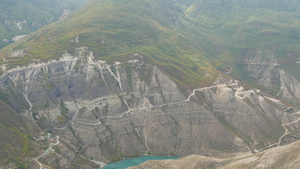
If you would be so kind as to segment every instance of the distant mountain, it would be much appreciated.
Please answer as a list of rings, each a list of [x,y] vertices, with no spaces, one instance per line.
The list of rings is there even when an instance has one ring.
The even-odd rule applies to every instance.
[[[119,57],[135,52],[140,52],[154,63],[162,65],[171,74],[177,74],[176,78],[180,81],[196,86],[200,81],[205,84],[209,83],[216,77],[216,73],[209,60],[214,60],[211,58],[208,59],[208,54],[196,45],[199,40],[197,37],[200,32],[185,16],[181,8],[176,5],[171,1],[153,1],[148,2],[144,1],[93,1],[70,17],[44,28],[16,44],[18,49],[22,48],[26,49],[24,54],[30,56],[21,58],[24,65],[36,58],[41,61],[45,61],[51,58],[58,58],[66,51],[74,53],[76,47],[87,46],[93,51],[97,59],[105,59],[111,62],[122,59]],[[22,64],[17,60],[13,59],[15,63],[10,63],[6,66],[20,65]],[[10,50],[12,46],[2,50],[5,51]],[[10,57],[14,58],[14,56],[7,56],[8,64]]]
[[[90,0],[1,0],[0,3],[0,48],[12,43],[13,42],[18,40],[26,35],[39,29],[44,26],[63,18],[68,15],[76,9],[81,7]]]
[[[22,59],[24,64],[37,57],[41,60],[58,57],[66,50],[74,53],[74,47],[87,46],[96,53],[96,57],[111,60],[118,60],[113,55],[124,55],[137,50],[150,57],[146,57],[165,67],[170,74],[176,73],[177,80],[193,86],[210,83],[217,76],[217,71],[228,72],[230,68],[233,75],[258,87],[270,88],[268,92],[277,91],[279,84],[272,87],[267,84],[256,84],[255,79],[260,77],[253,78],[240,67],[245,63],[245,56],[259,51],[272,53],[281,67],[293,74],[296,78],[300,79],[297,69],[299,42],[299,23],[297,19],[297,11],[300,7],[298,1],[290,0],[285,2],[279,1],[248,2],[244,1],[224,1],[218,0],[210,2],[201,0],[189,1],[164,1],[146,2],[128,1],[120,2],[108,1],[92,2],[67,20],[61,21],[42,30],[27,38],[28,43],[21,42],[14,45],[25,49],[30,56]],[[14,60],[15,64],[21,65]],[[74,41],[73,45],[70,41]]]
[[[268,0],[262,1],[256,0],[252,1],[240,0],[231,0],[233,1],[219,0],[210,1],[202,0],[194,0],[182,1],[178,0],[177,2],[184,11],[185,14],[198,28],[211,34],[206,36],[199,36],[200,43],[202,48],[223,63],[231,67],[231,73],[250,84],[262,87],[268,90],[272,89],[278,91],[279,81],[273,81],[273,85],[262,82],[262,75],[254,75],[244,69],[251,56],[258,52],[269,53],[264,55],[270,55],[274,56],[280,67],[290,72],[299,80],[300,76],[299,68],[298,64],[300,55],[298,51],[300,42],[300,24],[298,20],[298,11],[300,8],[300,0],[294,0],[283,1],[277,0]]]
[[[0,50],[0,90],[5,96],[2,100],[16,112],[39,126],[43,131],[52,133],[52,145],[57,142],[50,154],[28,157],[33,162],[29,165],[34,168],[46,166],[69,168],[91,167],[144,154],[182,156],[194,154],[213,156],[225,156],[232,153],[258,153],[270,148],[277,147],[300,140],[300,74],[299,37],[300,29],[299,16],[300,2],[295,0],[282,1],[272,0],[259,1],[229,0],[121,0],[93,0],[69,16],[45,27]],[[39,144],[40,140],[32,141]]]

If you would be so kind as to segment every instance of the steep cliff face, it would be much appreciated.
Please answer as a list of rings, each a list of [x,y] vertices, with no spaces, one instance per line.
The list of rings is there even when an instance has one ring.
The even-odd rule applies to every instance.
[[[250,77],[251,77],[257,80],[256,81],[257,85],[263,86],[267,88],[278,88],[280,85],[280,81],[278,80],[279,76],[277,69],[278,65],[279,66],[273,52],[267,51],[263,51],[257,50],[259,51],[251,51],[246,53],[245,56],[245,62],[246,66],[245,68],[246,72],[248,72]]]
[[[86,47],[77,48],[74,56],[66,52],[59,60],[51,60],[46,63],[33,64],[26,67],[19,67],[6,71],[0,78],[1,91],[8,96],[6,102],[17,111],[26,115],[33,120],[44,130],[59,136],[61,141],[56,155],[43,159],[44,164],[54,165],[50,162],[56,159],[60,165],[68,168],[74,159],[81,158],[104,162],[108,162],[144,154],[167,155],[186,155],[190,154],[217,155],[225,153],[258,151],[297,139],[300,125],[298,123],[297,108],[290,109],[288,105],[257,90],[244,87],[239,82],[220,75],[212,86],[196,89],[192,91],[178,87],[176,83],[156,66],[145,62],[142,55],[138,53],[132,54],[130,60],[110,64],[100,60],[95,60],[92,52]],[[286,80],[293,80],[292,76],[286,76]]]
[[[213,2],[198,0],[133,0],[129,1],[111,0],[93,0],[84,7],[65,19],[43,28],[0,50],[0,99],[6,103],[0,103],[14,110],[8,112],[18,113],[28,123],[35,123],[43,130],[52,134],[48,141],[44,139],[47,133],[37,134],[37,139],[30,140],[40,145],[37,152],[29,158],[33,162],[29,165],[36,167],[50,166],[58,168],[85,168],[129,157],[145,154],[182,156],[192,154],[215,156],[238,152],[260,152],[266,149],[299,140],[300,79],[299,72],[299,36],[298,9],[300,4],[294,0],[285,1],[273,0],[249,2],[217,0]],[[6,45],[14,35],[21,35],[13,39],[19,39],[32,28],[38,28],[47,23],[49,16],[36,15],[45,19],[39,22],[32,19],[3,19],[17,33],[1,38]],[[70,12],[58,1],[49,3],[62,7],[55,12],[57,20]],[[7,132],[11,126],[4,124],[5,118],[0,124],[1,130]],[[35,4],[49,4],[45,1],[31,0]],[[20,5],[21,0],[14,0],[6,3]],[[30,133],[18,126],[14,127],[24,134]],[[86,0],[76,0],[83,4]],[[17,118],[8,122],[13,124]],[[31,126],[38,132],[36,125]],[[73,3],[66,3],[72,6],[76,8]],[[1,111],[1,115],[8,115]]]
[[[283,65],[280,65],[277,60],[274,53],[270,51],[256,50],[258,51],[250,51],[245,53],[244,61],[241,65],[242,69],[245,73],[247,78],[252,80],[253,85],[257,86],[277,97],[285,101],[295,107],[299,108],[300,88],[299,84],[299,80],[284,68],[285,67],[292,64],[283,63]],[[297,57],[291,59],[296,61]],[[298,67],[297,63],[292,63]],[[289,57],[285,60],[291,60]]]

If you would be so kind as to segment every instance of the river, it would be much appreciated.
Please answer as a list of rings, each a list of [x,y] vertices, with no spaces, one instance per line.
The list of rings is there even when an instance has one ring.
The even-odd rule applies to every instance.
[[[149,160],[158,160],[173,159],[177,159],[180,157],[165,156],[167,157],[161,156],[151,156],[145,155],[140,157],[129,159],[125,159],[121,161],[116,162],[109,164],[103,168],[100,169],[125,169],[129,167],[138,165]]]

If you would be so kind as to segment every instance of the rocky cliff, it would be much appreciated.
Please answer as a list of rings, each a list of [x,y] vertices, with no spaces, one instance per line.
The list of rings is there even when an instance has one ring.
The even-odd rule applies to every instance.
[[[103,60],[95,60],[92,51],[86,47],[76,48],[76,53],[72,55],[66,52],[60,59],[8,70],[0,77],[0,87],[2,92],[7,94],[7,102],[14,110],[25,115],[34,121],[45,131],[51,132],[59,137],[60,142],[56,147],[56,153],[47,155],[40,158],[44,165],[55,166],[64,168],[81,167],[85,165],[92,166],[96,163],[101,164],[119,160],[125,157],[132,157],[144,154],[180,156],[194,154],[219,156],[226,153],[245,152],[259,152],[268,148],[278,146],[298,139],[299,128],[298,107],[289,105],[286,101],[297,100],[297,96],[299,82],[291,75],[281,69],[276,69],[279,73],[270,73],[281,79],[280,84],[281,88],[277,98],[245,85],[238,81],[221,74],[211,86],[190,90],[177,85],[174,80],[154,65],[146,62],[141,54],[137,53],[130,55],[131,60],[124,60],[119,62],[109,63]],[[259,73],[257,68],[252,68],[253,64],[249,64],[247,68],[254,78]],[[272,80],[264,79],[261,83],[265,85],[273,85]],[[255,66],[265,66],[262,60]]]
[[[259,50],[253,51],[246,52],[242,62],[240,64],[240,69],[235,71],[244,71],[246,79],[242,79],[249,83],[251,83],[265,91],[277,97],[294,106],[299,108],[300,88],[299,84],[299,80],[290,72],[292,71],[287,71],[283,67],[292,66],[300,67],[295,63],[282,63],[282,65],[278,62],[273,52],[265,50]],[[287,58],[285,62],[288,62],[288,60],[298,60],[297,56],[291,56],[291,54],[287,53]]]

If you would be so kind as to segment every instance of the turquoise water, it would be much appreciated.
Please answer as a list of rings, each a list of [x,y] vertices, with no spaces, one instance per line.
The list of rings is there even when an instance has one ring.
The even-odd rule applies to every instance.
[[[138,165],[146,161],[151,160],[158,160],[173,159],[177,159],[180,157],[173,157],[169,156],[165,157],[161,156],[142,156],[140,157],[139,157],[131,159],[125,159],[121,161],[109,164],[103,168],[101,169],[125,169],[129,167]]]

